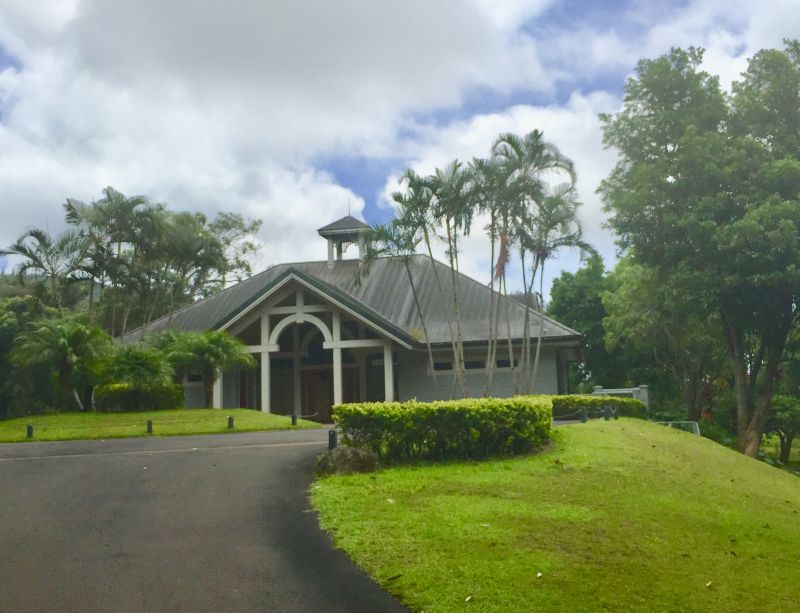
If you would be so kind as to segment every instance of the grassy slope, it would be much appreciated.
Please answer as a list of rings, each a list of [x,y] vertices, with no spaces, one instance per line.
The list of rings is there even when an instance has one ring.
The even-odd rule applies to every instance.
[[[800,479],[699,437],[640,421],[622,420],[615,422],[598,421],[556,428],[554,447],[538,456],[488,462],[388,469],[375,474],[331,477],[317,483],[311,493],[323,527],[333,532],[337,543],[383,586],[411,608],[428,612],[459,610],[503,611],[620,610],[740,611],[795,610],[800,597]]]
[[[70,413],[30,416],[0,422],[0,442],[26,441],[26,424],[34,424],[34,441],[45,441],[79,439],[98,439],[146,436],[146,420],[153,420],[154,435],[178,435],[287,429],[292,429],[290,417],[267,414],[252,410],[185,409],[179,410],[127,413]],[[308,428],[319,427],[316,423],[300,420],[295,428]],[[227,430],[227,416],[234,416],[235,430]]]

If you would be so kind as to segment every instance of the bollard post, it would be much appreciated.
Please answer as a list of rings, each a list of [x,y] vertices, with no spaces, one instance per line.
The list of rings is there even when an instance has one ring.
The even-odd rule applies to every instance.
[[[147,420],[146,424],[147,428],[147,432],[148,434],[152,434],[153,430],[153,424],[152,420]]]
[[[586,423],[588,420],[588,412],[586,406],[581,409],[580,419],[582,423]]]
[[[333,450],[333,449],[337,448],[338,444],[337,438],[337,434],[336,430],[332,429],[333,430],[329,430],[328,437],[328,446],[329,450]]]
[[[297,424],[297,415],[293,413],[291,417],[291,424],[292,426],[296,426]]]
[[[228,416],[227,421],[227,428],[230,429],[234,429],[234,417],[232,416]]]
[[[27,424],[26,431],[27,438],[33,438],[34,429],[32,424]]]
[[[607,404],[604,408],[604,419],[605,421],[609,421],[610,419],[610,406],[608,405]]]

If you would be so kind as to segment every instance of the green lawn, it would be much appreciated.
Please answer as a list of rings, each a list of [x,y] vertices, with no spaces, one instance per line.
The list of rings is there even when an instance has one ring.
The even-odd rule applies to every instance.
[[[317,482],[311,492],[322,526],[332,532],[337,544],[384,587],[413,610],[435,611],[791,611],[800,603],[800,478],[742,456],[707,439],[638,420],[611,421],[556,427],[554,447],[538,455],[490,462],[390,468],[374,474],[330,477]]]
[[[276,429],[292,429],[290,417],[262,413],[254,410],[240,409],[185,409],[132,413],[68,413],[32,416],[0,421],[0,442],[13,442],[26,441],[26,424],[34,425],[34,441],[48,441],[78,439],[101,439],[146,436],[146,420],[153,420],[153,436],[200,434],[271,430]],[[300,420],[294,429],[319,427],[317,423]],[[227,427],[227,416],[233,416],[235,428],[231,431]]]

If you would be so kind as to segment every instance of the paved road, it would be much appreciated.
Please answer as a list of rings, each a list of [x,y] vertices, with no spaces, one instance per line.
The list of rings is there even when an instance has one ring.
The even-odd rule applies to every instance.
[[[323,611],[374,612],[403,610],[345,557],[318,528],[315,514],[309,511],[307,489],[312,476],[315,457],[325,449],[326,430],[227,435],[0,445],[0,612],[50,611]]]

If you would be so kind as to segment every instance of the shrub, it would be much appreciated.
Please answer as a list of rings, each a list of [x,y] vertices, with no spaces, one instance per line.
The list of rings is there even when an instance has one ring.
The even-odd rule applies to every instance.
[[[124,383],[99,385],[94,388],[94,405],[96,410],[103,412],[119,412],[140,410],[141,411],[182,408],[184,404],[184,391],[181,385],[173,383],[154,385],[136,389],[133,385]]]
[[[341,430],[346,445],[373,450],[381,459],[396,460],[427,457],[439,459],[474,459],[497,455],[512,455],[530,451],[546,443],[549,439],[552,418],[550,397],[521,396],[510,398],[490,398],[427,402],[410,401],[402,403],[357,403],[334,406],[334,421]]]
[[[620,416],[643,418],[647,417],[647,407],[641,400],[621,397],[607,396],[562,395],[564,396],[552,396],[552,409],[554,418],[580,418],[581,409],[586,409],[590,418],[603,415],[604,408],[609,406],[616,410]]]

